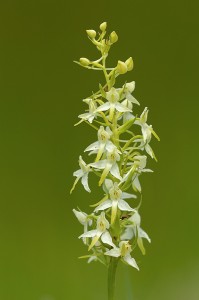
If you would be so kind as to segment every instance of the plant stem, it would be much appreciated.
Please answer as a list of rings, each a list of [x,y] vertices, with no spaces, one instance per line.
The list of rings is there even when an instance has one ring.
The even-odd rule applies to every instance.
[[[111,256],[110,263],[108,269],[108,300],[112,300],[116,299],[114,298],[115,292],[115,283],[116,271],[118,262],[118,258],[112,257]]]

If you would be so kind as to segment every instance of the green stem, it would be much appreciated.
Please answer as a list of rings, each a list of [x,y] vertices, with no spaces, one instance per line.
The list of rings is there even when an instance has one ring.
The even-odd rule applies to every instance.
[[[114,298],[115,292],[115,283],[116,271],[118,263],[118,258],[112,257],[111,256],[110,263],[108,269],[108,300],[112,300],[116,299]]]

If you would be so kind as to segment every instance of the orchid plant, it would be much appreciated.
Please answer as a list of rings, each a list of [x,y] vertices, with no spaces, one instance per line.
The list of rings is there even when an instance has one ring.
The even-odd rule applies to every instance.
[[[82,156],[79,156],[79,169],[73,173],[76,178],[71,191],[72,193],[80,179],[85,190],[90,193],[91,191],[88,182],[89,176],[93,175],[99,177],[99,185],[102,189],[102,199],[95,204],[91,205],[93,211],[88,214],[79,210],[73,210],[74,213],[78,220],[83,226],[83,233],[79,237],[88,248],[89,254],[81,257],[88,259],[88,263],[94,261],[98,261],[105,265],[108,269],[108,299],[113,300],[115,287],[115,274],[118,262],[120,261],[138,270],[139,267],[133,255],[135,247],[138,246],[143,254],[145,254],[143,239],[151,242],[150,238],[144,230],[140,227],[141,223],[141,219],[139,211],[142,191],[140,180],[141,173],[152,172],[152,170],[146,168],[148,155],[153,159],[157,160],[154,152],[149,144],[153,135],[158,140],[160,139],[153,129],[152,125],[148,125],[148,108],[145,108],[139,117],[136,113],[136,105],[141,105],[132,94],[135,89],[135,81],[125,82],[122,87],[116,87],[116,81],[117,77],[133,69],[133,61],[132,57],[128,58],[125,62],[119,60],[115,67],[109,68],[105,65],[111,47],[118,41],[118,37],[115,31],[111,32],[110,36],[106,36],[107,23],[103,22],[100,26],[100,33],[97,34],[95,30],[86,30],[88,38],[101,54],[100,58],[96,60],[92,60],[85,58],[80,58],[80,60],[75,62],[84,68],[103,72],[105,79],[104,85],[99,84],[99,90],[83,100],[87,107],[86,112],[78,116],[80,120],[76,125],[84,122],[96,131],[96,140],[84,150],[90,158],[88,163],[83,160]],[[137,204],[135,199],[140,200]]]

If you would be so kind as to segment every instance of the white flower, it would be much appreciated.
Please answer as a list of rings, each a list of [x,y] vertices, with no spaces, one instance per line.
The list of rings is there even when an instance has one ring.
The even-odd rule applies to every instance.
[[[107,159],[101,160],[97,162],[93,163],[92,163],[89,165],[97,169],[103,169],[103,170],[99,183],[99,187],[103,183],[109,173],[109,172],[115,177],[120,180],[122,179],[120,173],[119,168],[116,162],[120,160],[120,156],[119,153],[122,153],[115,147],[111,152],[107,151]]]
[[[112,239],[108,230],[110,226],[109,222],[108,221],[105,216],[105,214],[103,211],[98,218],[97,221],[97,228],[94,230],[89,231],[78,237],[81,238],[92,238],[92,241],[90,245],[88,250],[92,249],[96,244],[101,237],[101,239],[102,243],[107,244],[113,247],[115,247],[115,246],[112,241]]]
[[[83,185],[86,191],[91,192],[91,191],[88,185],[88,175],[90,171],[91,173],[91,169],[89,165],[86,165],[86,164],[83,160],[81,156],[79,156],[79,163],[80,169],[74,172],[73,175],[73,176],[77,177],[70,192],[71,194],[74,189],[76,185],[80,178],[81,178],[81,182]]]
[[[128,241],[122,241],[119,243],[119,247],[120,248],[116,247],[106,252],[105,251],[105,255],[116,257],[121,257],[122,260],[131,266],[139,270],[139,268],[134,258],[132,258],[130,254],[132,251],[131,245],[130,245]]]
[[[120,190],[117,183],[113,183],[115,184],[110,188],[109,192],[110,196],[110,200],[107,200],[105,201],[97,207],[96,207],[95,211],[104,210],[111,207],[112,211],[111,212],[111,224],[113,224],[116,218],[118,208],[122,211],[135,211],[134,209],[130,207],[128,203],[124,200],[122,199],[135,198],[136,198],[136,196],[132,194],[124,193]]]
[[[148,235],[140,226],[141,222],[141,218],[138,212],[136,211],[129,219],[128,217],[128,221],[132,223],[132,224],[126,226],[126,228],[124,232],[121,236],[121,240],[131,240],[134,236],[135,238],[136,236],[138,245],[143,255],[145,254],[145,250],[142,239],[144,238],[148,240],[149,243],[151,243],[151,240]]]
[[[89,218],[87,214],[83,212],[75,210],[76,209],[73,209],[73,213],[74,213],[78,220],[84,227],[84,232],[87,232],[88,230],[88,226],[91,226],[92,224],[92,220],[90,219]],[[85,239],[84,237],[83,241],[86,245],[86,237]]]
[[[135,171],[132,177],[132,184],[133,188],[135,191],[139,191],[141,194],[141,185],[139,179],[140,174],[143,172],[143,173],[148,172],[154,172],[150,169],[145,169],[147,161],[147,156],[143,155],[144,156],[138,155],[136,156],[134,156],[134,162],[129,164],[133,165],[132,166],[129,171],[125,174],[122,180],[122,182],[123,182],[127,181],[132,171],[132,170],[136,170]]]
[[[122,98],[124,98],[124,97],[129,101],[132,103],[139,105],[141,104],[131,95],[135,88],[135,81],[131,81],[133,82],[127,83],[124,85],[123,86],[123,91]]]
[[[91,124],[96,115],[96,110],[97,106],[93,99],[89,98],[86,99],[82,100],[89,105],[89,112],[87,113],[82,114],[77,117],[81,118],[83,120],[88,120]]]
[[[110,132],[109,127],[105,130],[103,126],[100,126],[100,128],[98,131],[98,141],[93,143],[86,148],[85,151],[93,151],[89,154],[97,153],[96,162],[99,161],[102,155],[105,151],[109,151],[109,152],[113,151],[116,146],[109,140],[110,138]]]
[[[109,120],[112,121],[114,114],[115,110],[119,111],[120,112],[126,112],[131,111],[131,110],[120,103],[118,102],[120,97],[118,91],[114,88],[112,87],[110,91],[106,93],[106,99],[109,101],[104,104],[100,106],[96,109],[96,112],[111,110],[109,112]]]

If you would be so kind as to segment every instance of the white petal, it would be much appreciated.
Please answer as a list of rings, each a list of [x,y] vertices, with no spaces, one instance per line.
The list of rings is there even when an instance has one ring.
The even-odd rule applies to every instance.
[[[137,175],[133,181],[133,188],[137,191],[138,190],[141,194],[141,185],[138,177]]]
[[[109,193],[109,190],[113,187],[113,183],[111,179],[105,179],[103,186],[103,189],[105,193]]]
[[[96,261],[97,260],[97,256],[91,256],[88,260],[87,262],[90,263],[93,261]]]
[[[105,244],[107,244],[113,247],[114,249],[115,247],[115,246],[113,242],[112,243],[112,239],[109,232],[107,230],[106,232],[102,234],[101,239],[101,241]]]
[[[124,232],[121,236],[120,239],[123,240],[131,240],[132,239],[134,235],[134,231],[132,227],[127,227]]]
[[[115,257],[119,257],[121,254],[121,252],[119,248],[115,248],[110,250],[106,252],[105,251],[105,255],[107,255]]]
[[[122,194],[122,199],[126,199],[137,198],[137,196],[136,195],[124,192]]]
[[[88,173],[84,174],[84,175],[81,180],[82,183],[84,187],[87,192],[91,192],[91,191],[88,185]]]
[[[131,110],[123,105],[119,103],[116,103],[115,106],[116,110],[118,110],[120,112],[130,112]]]
[[[86,223],[87,214],[76,210],[74,209],[73,208],[73,212],[77,218],[79,222],[83,225]]]
[[[153,172],[153,170],[149,169],[142,169],[142,172]]]
[[[91,238],[95,236],[96,236],[98,231],[96,230],[93,230],[86,232],[78,237],[81,238],[85,238],[86,237]]]
[[[148,235],[144,230],[139,227],[138,228],[138,235],[140,238],[144,238],[148,240],[149,243],[151,243],[151,240]]]
[[[110,107],[110,103],[108,102],[98,107],[95,112],[104,111],[108,110]]]
[[[88,165],[98,169],[104,169],[107,163],[107,160],[103,160],[93,163],[92,163]]]
[[[92,115],[89,113],[85,113],[78,116],[78,117],[84,120],[86,120]]]
[[[88,119],[89,123],[93,123],[92,122],[95,117],[95,114],[94,114],[90,115],[90,117]]]
[[[110,200],[108,200],[104,202],[95,208],[94,212],[95,210],[95,212],[100,210],[104,210],[111,207],[112,205],[112,201]]]
[[[73,176],[75,176],[79,178],[83,176],[84,172],[80,169],[78,170],[73,173]]]
[[[99,142],[97,142],[99,141],[95,142],[88,146],[84,151],[84,152],[88,151],[97,150],[99,149]]]
[[[152,149],[149,144],[146,144],[145,147],[146,152],[152,157],[150,158],[154,158],[154,154]]]
[[[107,141],[106,146],[106,151],[107,149],[110,153],[111,152],[115,149],[115,145],[110,141]]]
[[[124,256],[123,258],[125,262],[128,262],[126,263],[133,267],[137,269],[138,271],[139,269],[139,268],[134,258],[131,257],[129,253],[128,255]]]
[[[140,105],[140,103],[129,93],[127,93],[126,98],[130,101],[135,104]]]
[[[111,168],[110,173],[115,177],[120,180],[123,178],[120,176],[119,168],[117,164],[118,163],[114,163]]]
[[[118,201],[118,206],[121,211],[135,211],[135,209],[131,208],[127,202],[121,199]]]

